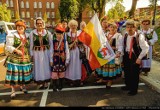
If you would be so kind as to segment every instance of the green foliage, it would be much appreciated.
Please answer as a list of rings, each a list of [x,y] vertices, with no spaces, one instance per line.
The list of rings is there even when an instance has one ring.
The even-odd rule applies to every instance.
[[[65,19],[69,20],[72,19],[76,19],[79,13],[79,11],[78,7],[79,9],[78,5],[79,5],[77,1],[78,0],[61,0],[60,3],[59,9],[60,13],[61,19]]]
[[[122,3],[118,1],[114,7],[109,10],[107,15],[109,19],[119,20],[117,19],[122,18],[125,16],[125,7],[121,4]]]
[[[5,21],[10,22],[11,18],[11,11],[7,9],[7,5],[6,4],[2,4],[1,6],[0,4],[0,20],[1,20]]]

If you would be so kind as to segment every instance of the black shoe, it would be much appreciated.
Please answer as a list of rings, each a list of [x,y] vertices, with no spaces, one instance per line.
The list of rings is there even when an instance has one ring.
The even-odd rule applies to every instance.
[[[21,89],[20,87],[20,91],[24,92],[26,95],[28,92],[26,89],[26,88]]]
[[[137,94],[137,92],[134,92],[130,91],[129,93],[128,91],[128,96],[133,96]]]
[[[44,85],[40,85],[38,89],[41,90],[45,89],[44,88]]]
[[[107,86],[106,84],[106,89],[111,89],[111,86]]]
[[[125,86],[120,88],[122,89],[120,90],[127,91],[129,90],[129,88]]]

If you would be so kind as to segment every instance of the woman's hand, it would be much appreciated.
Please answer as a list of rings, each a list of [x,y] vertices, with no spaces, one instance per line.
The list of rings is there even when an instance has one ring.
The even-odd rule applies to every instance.
[[[15,49],[15,51],[18,55],[22,55],[23,54],[21,50]]]

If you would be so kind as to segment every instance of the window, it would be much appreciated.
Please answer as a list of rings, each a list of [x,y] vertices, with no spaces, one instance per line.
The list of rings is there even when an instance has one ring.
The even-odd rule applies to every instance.
[[[11,17],[15,17],[14,11],[11,11]]]
[[[50,3],[48,1],[46,4],[46,8],[50,8]]]
[[[37,2],[34,2],[34,8],[37,8]]]
[[[30,12],[28,10],[26,13],[26,17],[29,18],[30,18]]]
[[[51,8],[54,9],[54,2],[51,3]]]
[[[39,17],[42,17],[42,12],[39,12]]]
[[[26,1],[26,8],[29,8],[29,3],[30,2]]]
[[[37,18],[38,16],[37,12],[34,12],[34,17]]]
[[[55,26],[55,22],[53,20],[52,25]]]
[[[31,27],[30,26],[30,22],[28,21],[26,22],[27,26]]]
[[[25,2],[21,1],[21,8],[24,8],[24,3]]]
[[[47,18],[50,18],[50,12],[47,12]]]
[[[6,0],[6,3],[9,8],[9,2],[10,1]]]
[[[10,0],[10,7],[13,7],[13,0]]]
[[[51,14],[52,18],[55,18],[55,12],[52,12],[52,16]]]
[[[42,2],[39,2],[39,8],[42,8]]]
[[[21,17],[24,18],[25,18],[25,12],[23,12],[25,11],[21,12]]]

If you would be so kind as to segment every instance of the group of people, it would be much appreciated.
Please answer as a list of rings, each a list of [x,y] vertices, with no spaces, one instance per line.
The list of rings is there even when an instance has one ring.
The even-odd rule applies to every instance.
[[[55,28],[55,31],[52,35],[45,27],[45,23],[42,18],[38,17],[35,21],[35,29],[29,34],[25,33],[26,26],[25,21],[21,20],[17,20],[15,23],[16,29],[17,31],[7,36],[6,41],[6,49],[10,54],[7,56],[5,64],[7,69],[5,81],[5,84],[9,84],[11,88],[11,93],[10,97],[13,98],[16,96],[15,89],[16,86],[20,87],[20,90],[27,94],[26,84],[27,84],[34,80],[37,85],[38,89],[48,89],[48,83],[52,80],[53,91],[60,91],[63,87],[63,82],[65,78],[71,87],[76,85],[83,86],[85,79],[92,73],[96,73],[97,79],[96,84],[102,83],[106,82],[106,88],[111,88],[113,80],[120,76],[124,71],[125,78],[125,82],[126,86],[121,88],[124,90],[129,90],[128,95],[136,95],[138,90],[139,76],[141,63],[143,63],[143,67],[142,71],[146,73],[150,71],[152,55],[152,46],[156,42],[158,38],[154,30],[150,29],[148,30],[147,26],[150,24],[150,20],[142,21],[142,25],[145,27],[139,32],[137,31],[137,27],[134,21],[126,20],[126,31],[124,37],[121,33],[117,32],[118,28],[117,24],[113,22],[109,23],[105,17],[101,19],[101,25],[109,43],[116,55],[115,59],[114,59],[101,67],[94,70],[91,69],[88,61],[90,49],[88,47],[78,40],[78,37],[87,24],[84,21],[80,23],[80,30],[78,30],[78,22],[75,20],[70,20],[68,24],[67,20],[57,24]]]
[[[107,38],[110,45],[114,51],[116,55],[115,59],[114,59],[105,65],[97,69],[95,73],[97,74],[98,78],[98,79],[95,83],[97,84],[106,83],[106,88],[111,88],[111,87],[113,80],[120,76],[124,73],[125,85],[127,85],[121,88],[121,89],[126,91],[130,91],[127,94],[131,96],[136,95],[138,90],[139,76],[140,73],[143,73],[143,75],[147,76],[150,71],[151,67],[152,57],[152,50],[153,46],[158,39],[158,37],[156,33],[153,29],[150,28],[151,24],[150,20],[148,19],[144,19],[140,22],[133,20],[131,20],[123,21],[123,24],[119,25],[125,27],[125,29],[118,32],[119,28],[119,27],[118,23],[113,22],[109,23],[106,17],[105,17],[101,19],[101,24],[104,32]]]

